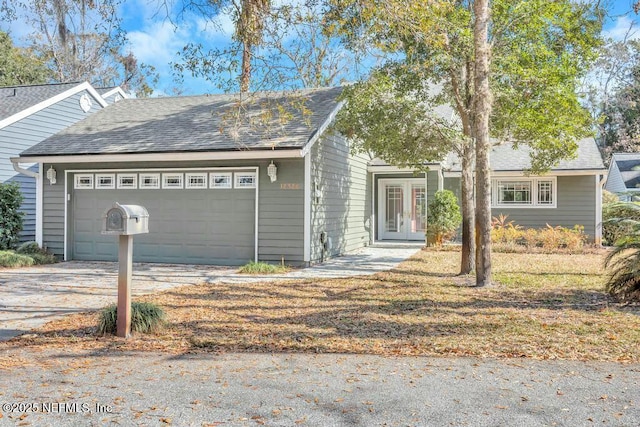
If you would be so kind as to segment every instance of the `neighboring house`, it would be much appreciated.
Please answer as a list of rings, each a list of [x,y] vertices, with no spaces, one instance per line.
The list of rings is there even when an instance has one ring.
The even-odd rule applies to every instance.
[[[18,173],[11,163],[10,158],[16,156],[21,152],[105,107],[109,103],[89,83],[69,83],[21,86],[0,87],[0,182],[10,182],[15,181],[19,183],[24,197],[22,208],[25,213],[24,224],[21,241],[36,241],[37,182],[34,176],[43,174],[38,165],[22,165],[29,170],[28,175]],[[104,92],[112,97],[125,95],[118,87]]]
[[[106,88],[96,88],[96,90],[109,105],[113,104],[121,100],[130,97],[119,87],[110,87]]]
[[[341,106],[337,101],[341,88],[302,90],[296,94],[306,99],[303,110],[291,109],[285,122],[265,113],[265,104],[284,102],[275,95],[262,94],[242,113],[254,119],[252,125],[235,126],[227,120],[238,98],[230,95],[126,99],[70,127],[22,153],[16,161],[38,163],[42,172],[54,167],[58,177],[56,184],[41,186],[42,242],[65,260],[115,260],[117,256],[116,238],[101,234],[104,213],[114,202],[144,205],[149,213],[149,234],[134,236],[134,257],[135,261],[238,265],[251,260],[306,265],[382,240],[424,240],[425,206],[439,188],[450,188],[459,192],[459,172],[454,161],[433,165],[427,174],[417,174],[373,161],[367,156],[350,154],[349,141],[330,127]],[[599,197],[604,169],[593,140],[581,141],[577,160],[564,162],[543,179],[522,175],[527,162],[525,153],[501,147],[495,150],[497,195],[495,214],[503,211],[525,226],[564,225],[582,224],[593,240],[599,239]]]
[[[640,196],[640,153],[614,153],[611,158],[609,168],[607,180],[605,187],[606,190],[615,194],[623,201],[630,201],[635,197]]]

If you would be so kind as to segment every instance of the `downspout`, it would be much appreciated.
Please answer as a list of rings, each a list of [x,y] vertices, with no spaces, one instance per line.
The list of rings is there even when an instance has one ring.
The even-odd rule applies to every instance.
[[[42,215],[43,208],[42,168],[43,164],[39,162],[38,172],[31,171],[20,166],[19,158],[10,158],[13,167],[16,172],[35,179],[36,185],[36,220],[35,241],[40,247],[44,247],[43,242],[43,226],[42,222],[43,214]]]
[[[24,169],[19,165],[19,158],[10,158],[14,170],[21,174],[37,179],[38,179],[39,175],[39,173]]]
[[[608,177],[608,174],[603,174],[601,179],[600,175],[596,175],[597,188],[596,189],[596,226],[594,243],[598,246],[602,246],[602,236],[603,232],[602,215],[602,199],[603,189]]]

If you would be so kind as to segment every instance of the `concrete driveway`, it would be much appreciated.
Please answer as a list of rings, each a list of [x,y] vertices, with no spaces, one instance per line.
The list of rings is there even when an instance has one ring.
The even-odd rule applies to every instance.
[[[57,264],[13,269],[0,269],[0,341],[19,335],[63,315],[98,309],[116,301],[117,295],[117,262],[86,262],[72,261]],[[296,269],[286,274],[273,276],[249,276],[237,274],[237,269],[231,267],[135,263],[131,292],[136,296],[160,292],[179,286],[203,283],[238,283],[254,281],[344,277],[371,274],[393,268],[419,250],[420,245],[378,245],[362,249],[347,255],[330,260],[323,264],[303,269]]]

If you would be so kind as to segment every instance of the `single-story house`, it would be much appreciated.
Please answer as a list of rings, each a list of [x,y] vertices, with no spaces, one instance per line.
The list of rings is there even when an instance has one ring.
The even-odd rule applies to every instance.
[[[238,265],[251,260],[306,265],[383,240],[424,240],[426,205],[437,190],[445,188],[459,192],[460,168],[453,157],[432,166],[426,174],[386,165],[366,155],[350,153],[349,140],[330,127],[342,104],[337,101],[341,87],[298,91],[305,108],[294,108],[279,116],[283,108],[265,109],[272,102],[287,104],[275,94],[256,95],[255,101],[243,107],[243,115],[252,119],[235,126],[233,122],[237,96],[217,95],[122,100],[22,152],[15,162],[36,162],[42,172],[54,168],[59,180],[51,185],[41,173],[41,242],[64,260],[115,260],[117,256],[116,238],[102,234],[103,213],[115,202],[142,205],[148,209],[150,233],[133,237],[135,261]],[[498,146],[493,152],[495,214],[505,213],[523,226],[542,227],[546,223],[570,227],[581,223],[594,241],[599,239],[601,188],[605,170],[593,139],[581,141],[577,159],[565,161],[542,178],[523,175],[528,159],[525,151]]]
[[[36,190],[36,175],[42,175],[42,171],[38,169],[38,165],[24,166],[30,171],[25,174],[15,170],[10,159],[25,150],[116,101],[118,97],[122,99],[127,95],[119,88],[94,89],[90,84],[84,83],[49,84],[20,86],[0,87],[0,182],[16,182],[20,184],[24,199],[22,209],[25,213],[24,226],[20,241],[36,241],[36,197],[41,191]]]
[[[607,181],[605,185],[606,190],[617,195],[623,201],[630,201],[635,197],[640,196],[640,153],[614,153],[611,158],[609,166]]]

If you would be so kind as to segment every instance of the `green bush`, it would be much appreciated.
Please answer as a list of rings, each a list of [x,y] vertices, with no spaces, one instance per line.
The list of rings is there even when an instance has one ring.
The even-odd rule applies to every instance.
[[[629,235],[633,229],[633,221],[640,221],[640,204],[636,202],[616,202],[603,204],[603,211],[602,215],[603,223],[603,243],[610,246],[614,246],[618,240],[622,239]],[[632,220],[631,222],[624,220]]]
[[[165,324],[165,314],[163,309],[155,304],[144,302],[133,302],[131,305],[131,332],[138,332],[143,333],[156,332]],[[98,333],[103,334],[115,334],[117,331],[117,305],[113,304],[106,307],[100,312],[98,324]]]
[[[429,243],[440,246],[445,241],[453,238],[457,229],[462,222],[462,218],[455,194],[448,190],[441,190],[435,193],[434,198],[428,205],[427,216],[427,235]]]
[[[46,252],[37,244],[39,243],[32,241],[30,242],[26,242],[20,245],[16,250],[17,253],[24,254],[33,254]]]
[[[13,268],[29,266],[36,264],[34,260],[31,256],[22,254],[15,253],[14,251],[0,251],[0,267],[4,267]]]
[[[15,252],[19,254],[27,255],[33,259],[34,264],[38,265],[45,264],[51,264],[57,262],[57,260],[55,256],[39,246],[36,242],[24,242]]]
[[[606,290],[612,295],[623,300],[640,300],[640,222],[636,222],[630,235],[617,240],[613,251],[609,252],[605,260],[604,267],[610,270],[609,277],[606,284]]]
[[[239,268],[238,273],[245,274],[277,274],[286,273],[290,269],[283,265],[278,265],[270,264],[263,262],[259,262],[251,261],[244,265]]]
[[[23,198],[18,184],[14,182],[12,183],[0,183],[0,250],[14,249],[19,241],[19,234],[22,230],[23,226],[23,213],[19,211]]]

